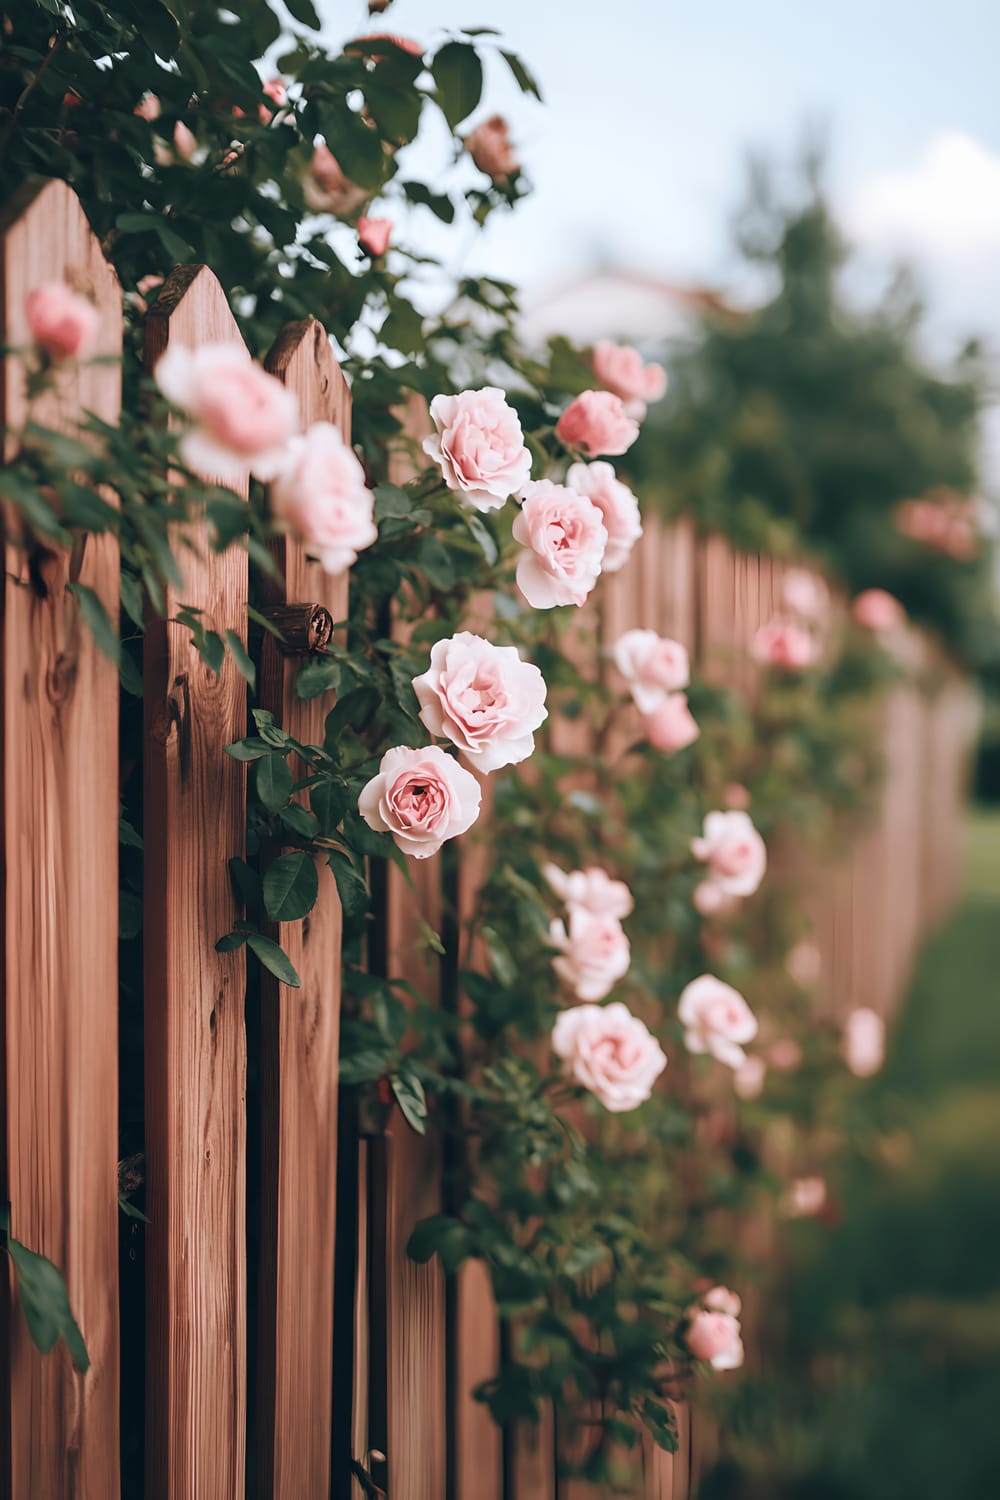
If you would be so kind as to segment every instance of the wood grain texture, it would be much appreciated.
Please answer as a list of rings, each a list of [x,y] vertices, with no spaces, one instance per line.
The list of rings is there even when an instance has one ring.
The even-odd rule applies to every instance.
[[[262,1206],[257,1379],[254,1429],[253,1493],[265,1500],[326,1500],[330,1477],[338,1046],[339,1042],[341,912],[335,881],[325,859],[319,859],[319,899],[304,922],[278,924],[274,935],[297,969],[303,986],[291,990],[263,971],[261,977],[261,1118]],[[298,395],[303,429],[317,421],[331,421],[350,438],[350,394],[321,324],[312,318],[286,327],[266,359],[266,367]],[[259,701],[299,743],[322,745],[329,696],[303,701],[296,696],[295,679],[302,660],[283,655],[273,637],[265,636],[261,647]],[[263,580],[266,606],[313,602],[327,607],[336,622],[347,616],[347,577],[329,578],[296,540],[284,537],[271,545],[279,577]]]
[[[551,1402],[544,1402],[538,1423],[520,1422],[515,1425],[512,1449],[512,1470],[507,1476],[507,1488],[504,1493],[512,1500],[557,1500],[556,1475],[555,1424]]]
[[[148,1190],[146,1500],[243,1500],[246,1426],[246,1064],[244,951],[218,955],[213,945],[237,917],[226,860],[244,854],[245,768],[224,753],[224,747],[246,731],[246,687],[229,653],[218,675],[204,664],[181,626],[151,617],[145,641],[145,1063]],[[240,337],[220,284],[206,267],[179,267],[168,279],[147,322],[146,359],[151,369],[171,341],[193,346]],[[184,588],[167,600],[170,614],[181,602],[203,609],[206,627],[246,637],[247,559],[238,548],[218,556],[208,550],[206,524],[193,526],[199,553],[184,552]]]
[[[113,538],[89,536],[70,552],[41,546],[30,553],[6,545],[2,585],[3,911],[5,1062],[3,1073],[4,1185],[13,1236],[62,1269],[92,1363],[86,1376],[75,1373],[63,1345],[44,1358],[31,1343],[20,1307],[6,1306],[2,1359],[11,1406],[2,1413],[0,1492],[25,1500],[114,1500],[118,1495],[118,1394],[117,1057],[118,681],[115,667],[98,651],[67,586],[75,580],[94,590],[115,622],[119,605],[118,551]],[[27,292],[48,281],[66,281],[92,298],[102,313],[98,354],[121,355],[121,292],[74,195],[63,182],[52,180],[17,195],[0,219],[0,343],[29,345],[24,306]],[[40,422],[73,433],[84,408],[113,423],[120,407],[120,366],[68,368],[31,413]],[[27,415],[22,363],[8,357],[2,372],[2,421],[18,427]],[[11,436],[4,457],[12,458],[17,441]]]

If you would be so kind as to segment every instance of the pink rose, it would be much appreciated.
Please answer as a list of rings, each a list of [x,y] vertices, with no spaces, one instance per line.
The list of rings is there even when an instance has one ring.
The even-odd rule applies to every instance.
[[[234,343],[205,344],[194,350],[180,344],[170,344],[155,367],[155,380],[165,397],[190,416],[193,425],[182,437],[180,448],[185,462],[193,469],[223,480],[237,481],[247,469],[264,481],[272,479],[284,461],[286,444],[297,426],[298,404],[295,395],[253,361],[243,345]]]
[[[176,155],[182,160],[190,162],[197,148],[197,138],[188,126],[182,121],[178,121],[175,126],[173,137],[173,142]]]
[[[767,1059],[772,1067],[781,1071],[795,1071],[801,1064],[803,1056],[801,1045],[792,1038],[782,1038],[775,1041],[767,1051]]]
[[[413,39],[396,34],[380,32],[371,33],[357,39],[364,42],[385,41],[393,45],[402,51],[414,56],[422,56],[424,50],[422,44]],[[384,61],[384,55],[370,54],[372,62]]]
[[[378,772],[361,791],[358,804],[360,814],[374,831],[391,833],[398,847],[406,854],[421,859],[435,854],[445,842],[467,831],[478,817],[482,795],[477,780],[439,747],[418,748],[396,747],[385,752]]]
[[[857,623],[870,630],[877,632],[886,632],[904,624],[906,617],[905,611],[898,600],[886,591],[874,588],[863,591],[852,602],[852,615]]]
[[[750,807],[751,798],[748,789],[740,783],[730,783],[724,788],[723,799],[728,809],[746,810]]]
[[[430,405],[430,416],[437,430],[423,441],[423,450],[440,467],[446,486],[460,495],[464,502],[482,512],[500,509],[510,495],[519,492],[529,478],[531,460],[517,414],[506,402],[503,391],[493,386],[476,390],[468,390],[455,395],[436,395]]]
[[[575,906],[569,908],[569,927],[557,919],[550,924],[549,939],[551,945],[561,951],[560,956],[553,960],[553,967],[580,1001],[596,1001],[602,999],[627,972],[630,964],[630,947],[628,939],[617,918],[599,914]]]
[[[472,130],[464,139],[464,145],[477,168],[495,180],[508,178],[519,171],[519,161],[510,141],[508,124],[503,116],[496,114]]]
[[[794,1179],[783,1196],[779,1205],[782,1213],[787,1217],[794,1218],[814,1217],[820,1214],[826,1206],[828,1195],[827,1183],[822,1175]]]
[[[100,325],[100,315],[94,304],[61,281],[44,283],[30,292],[25,303],[27,321],[34,342],[55,362],[85,358],[94,347]]]
[[[689,1051],[696,1054],[709,1053],[731,1068],[738,1068],[746,1058],[741,1044],[754,1040],[758,1027],[756,1019],[743,996],[730,986],[710,975],[703,975],[686,985],[680,996],[678,1016],[685,1029],[685,1043]]]
[[[790,569],[785,576],[782,587],[782,596],[785,607],[794,614],[807,621],[821,621],[826,615],[829,605],[829,591],[825,582],[817,575],[805,569]]]
[[[587,1004],[564,1010],[557,1019],[552,1034],[552,1047],[578,1082],[592,1092],[610,1112],[623,1112],[633,1109],[650,1097],[655,1080],[667,1065],[667,1059],[659,1044],[640,1020],[632,1015],[623,1003],[616,1002],[604,1007]]]
[[[745,1057],[744,1061],[733,1073],[734,1092],[744,1101],[751,1101],[759,1097],[763,1091],[767,1068],[764,1059],[756,1055]]]
[[[380,14],[387,10],[391,4],[393,0],[368,0],[368,8],[369,14]]]
[[[278,109],[284,108],[288,101],[287,88],[283,78],[277,77],[262,83],[262,93],[273,102]],[[273,118],[273,111],[267,106],[262,104],[258,106],[258,116],[261,124],[267,126]]]
[[[303,183],[303,191],[306,204],[313,212],[330,213],[339,217],[346,217],[358,209],[370,195],[368,190],[349,181],[336,159],[325,143],[320,143],[314,149],[308,170]]]
[[[763,626],[756,632],[751,647],[751,655],[758,663],[786,671],[802,671],[814,663],[817,657],[816,643],[808,630],[791,620],[776,619]]]
[[[744,1363],[744,1353],[738,1320],[725,1312],[698,1308],[691,1315],[686,1326],[685,1341],[694,1358],[710,1363],[714,1369],[723,1370],[738,1368]]]
[[[818,946],[807,940],[802,940],[793,946],[787,956],[785,966],[790,977],[805,988],[816,983],[822,971],[822,959]]]
[[[429,670],[412,681],[420,706],[420,718],[431,735],[449,738],[480,772],[486,773],[524,760],[534,751],[534,732],[547,717],[545,681],[537,667],[521,660],[516,647],[498,647],[470,632],[460,632],[451,638],[439,641],[432,648]]]
[[[593,914],[622,919],[633,910],[634,902],[628,886],[622,881],[613,879],[600,867],[592,867],[567,873],[550,863],[542,867],[542,874],[551,888],[569,908],[578,907]]]
[[[734,1318],[739,1318],[742,1308],[742,1303],[739,1295],[727,1288],[720,1286],[715,1286],[701,1298],[702,1305],[709,1310],[722,1312]]]
[[[516,573],[517,585],[531,607],[543,609],[566,604],[583,605],[600,574],[607,541],[607,533],[600,511],[592,501],[571,489],[548,480],[541,480],[523,486],[523,504],[513,523],[513,539],[528,549],[518,561]]]
[[[757,890],[765,873],[767,860],[766,846],[748,814],[737,810],[708,812],[704,821],[702,836],[693,840],[691,847],[695,857],[709,864],[709,879],[729,895],[748,896]]]
[[[270,491],[271,508],[275,517],[286,523],[318,558],[325,572],[338,575],[355,563],[358,553],[378,540],[373,516],[374,498],[366,486],[363,467],[336,427],[326,422],[317,422],[305,434],[290,438]]]
[[[707,880],[700,883],[693,892],[692,903],[699,914],[706,917],[713,916],[724,917],[731,914],[738,908],[739,898],[728,892],[712,880]]]
[[[371,258],[375,259],[385,255],[389,244],[392,228],[392,219],[387,217],[376,217],[370,218],[363,216],[358,218],[357,227],[359,245]]]
[[[700,728],[690,711],[686,693],[681,692],[669,695],[652,711],[643,715],[644,730],[649,743],[655,748],[666,753],[673,753],[685,748],[697,740],[700,734]]]
[[[646,414],[647,403],[660,400],[666,391],[667,379],[663,366],[655,363],[644,364],[640,353],[634,347],[602,341],[596,344],[592,353],[592,366],[594,374],[600,385],[622,399],[629,416],[641,422]]]
[[[614,658],[617,669],[629,684],[636,705],[642,713],[652,713],[671,695],[688,686],[690,678],[689,653],[680,643],[660,636],[653,630],[634,629],[625,632],[614,645]]]
[[[853,1009],[845,1021],[843,1037],[843,1050],[846,1063],[852,1073],[861,1078],[871,1077],[880,1070],[884,1062],[885,1048],[885,1023],[878,1013],[867,1007]]]
[[[608,391],[589,390],[576,397],[564,411],[556,424],[556,434],[567,447],[579,450],[589,457],[622,455],[635,442],[639,432],[638,424],[626,415],[620,398]]]
[[[161,104],[159,98],[154,94],[147,92],[133,110],[134,115],[149,123],[159,118],[161,111]]]
[[[570,466],[566,478],[566,486],[591,499],[601,512],[608,535],[608,542],[601,570],[606,573],[616,572],[623,567],[642,531],[638,501],[633,492],[616,478],[613,466],[605,462],[594,462],[589,464],[577,463]]]

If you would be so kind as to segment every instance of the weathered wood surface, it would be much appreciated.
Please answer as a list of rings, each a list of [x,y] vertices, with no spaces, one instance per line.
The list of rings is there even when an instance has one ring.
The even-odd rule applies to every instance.
[[[146,1459],[146,1500],[243,1500],[246,1427],[246,1109],[245,952],[217,954],[214,946],[237,916],[226,860],[244,853],[246,768],[224,753],[224,746],[246,733],[246,686],[229,653],[218,675],[201,660],[182,626],[151,617],[145,642],[145,1056],[148,1189]],[[169,277],[147,321],[146,358],[150,369],[173,341],[190,347],[240,337],[221,286],[206,267],[180,267]],[[168,599],[169,614],[182,602],[203,609],[206,628],[234,631],[246,642],[247,560],[238,547],[218,556],[209,550],[206,522],[192,528],[199,553],[183,553],[184,588]]]
[[[300,974],[301,989],[285,987],[266,971],[261,973],[261,1250],[253,1479],[260,1500],[326,1500],[330,1481],[334,1256],[341,915],[335,881],[325,859],[318,859],[319,897],[305,921],[278,924],[274,935]],[[321,324],[312,319],[287,326],[270,352],[266,367],[298,396],[303,428],[328,420],[350,437],[350,394]],[[329,698],[300,700],[294,683],[303,658],[286,655],[272,636],[263,636],[258,700],[299,743],[322,745]],[[263,580],[266,608],[310,603],[326,607],[335,622],[347,617],[347,577],[329,578],[298,542],[286,536],[271,545],[279,577]]]
[[[119,1492],[119,1399],[117,1170],[118,682],[115,666],[98,651],[68,585],[76,581],[95,591],[114,622],[119,608],[118,551],[114,538],[90,536],[67,551],[45,541],[25,550],[6,544],[2,584],[3,932],[3,1173],[13,1236],[60,1267],[92,1362],[87,1375],[75,1373],[63,1345],[43,1358],[30,1340],[22,1311],[5,1296],[1,1383],[10,1393],[0,1417],[0,1492],[19,1500],[115,1500]],[[48,281],[65,281],[92,299],[102,314],[97,354],[121,355],[121,291],[73,193],[59,180],[26,189],[8,204],[0,221],[0,343],[30,346],[24,303],[29,292]],[[34,420],[73,434],[86,408],[108,422],[116,421],[120,403],[120,366],[70,366],[59,374],[56,389],[32,406]],[[17,429],[28,415],[22,362],[8,357],[0,384],[3,423]],[[17,437],[9,435],[3,458],[14,458]]]

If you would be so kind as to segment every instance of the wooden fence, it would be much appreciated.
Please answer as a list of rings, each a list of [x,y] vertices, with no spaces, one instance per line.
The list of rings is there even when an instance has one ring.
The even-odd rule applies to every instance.
[[[397,1114],[384,1135],[366,1139],[337,1093],[340,913],[331,873],[320,865],[320,899],[308,921],[277,933],[303,979],[294,992],[267,976],[248,1007],[244,952],[216,954],[215,941],[237,918],[226,860],[242,853],[246,772],[222,748],[246,732],[247,691],[232,662],[209,671],[181,626],[150,617],[144,639],[144,1094],[147,1227],[118,1212],[118,680],[81,621],[70,583],[86,582],[116,616],[119,562],[111,540],[89,538],[81,551],[6,548],[3,588],[3,1163],[12,1234],[62,1267],[93,1364],[76,1374],[62,1346],[41,1358],[8,1288],[3,1303],[0,1493],[16,1500],[131,1500],[324,1500],[384,1493],[398,1500],[583,1500],[584,1488],[557,1480],[558,1419],[501,1435],[469,1391],[495,1368],[502,1342],[481,1266],[447,1283],[437,1262],[417,1267],[404,1252],[413,1223],[442,1206],[442,1142],[414,1135]],[[891,695],[882,726],[892,770],[877,822],[836,869],[818,874],[813,898],[831,1008],[869,1003],[886,1012],[899,992],[920,935],[946,912],[957,892],[968,700],[966,685],[915,636],[924,676]],[[734,555],[724,542],[653,521],[624,572],[603,581],[589,624],[605,647],[629,626],[646,626],[684,641],[705,670],[720,670],[775,608],[782,569],[767,559]],[[52,180],[19,196],[0,221],[0,312],[4,345],[26,344],[25,295],[43,280],[66,280],[91,294],[102,312],[102,354],[121,350],[121,292],[70,189]],[[482,851],[416,866],[417,899],[387,872],[378,963],[456,1007],[457,912],[469,910]],[[150,369],[173,340],[192,345],[240,337],[220,286],[207,267],[178,267],[147,318],[146,357]],[[297,393],[305,420],[329,419],[349,434],[350,396],[322,328],[312,320],[285,328],[267,366]],[[206,627],[247,637],[248,563],[243,553],[186,555],[182,602],[203,609]],[[295,663],[267,640],[257,650],[258,698],[298,740],[321,743],[325,704],[295,699]],[[120,369],[107,363],[64,373],[41,418],[70,432],[84,409],[113,422],[120,404]],[[270,605],[321,605],[342,620],[347,596],[287,539],[274,546],[279,581],[260,581]],[[144,1478],[120,1474],[119,1369],[123,1340],[145,1352]],[[642,1500],[684,1500],[692,1493],[700,1440],[682,1411],[680,1454],[646,1453]],[[132,1256],[137,1233],[144,1240],[145,1319],[120,1318],[119,1255]],[[16,425],[26,408],[20,365],[8,360],[2,379],[3,421]],[[431,955],[418,939],[421,918],[440,931],[444,917],[445,957]],[[258,1060],[248,1106],[248,1057]],[[350,1478],[352,1459],[371,1479]]]

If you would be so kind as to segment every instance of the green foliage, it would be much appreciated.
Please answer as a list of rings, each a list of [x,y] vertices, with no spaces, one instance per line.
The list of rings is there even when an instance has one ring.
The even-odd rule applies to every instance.
[[[7,1238],[6,1250],[16,1270],[19,1299],[32,1340],[43,1354],[49,1353],[60,1338],[64,1339],[75,1368],[83,1374],[89,1369],[90,1359],[81,1333],[72,1313],[65,1281],[59,1270],[47,1257],[29,1249],[14,1238]]]

